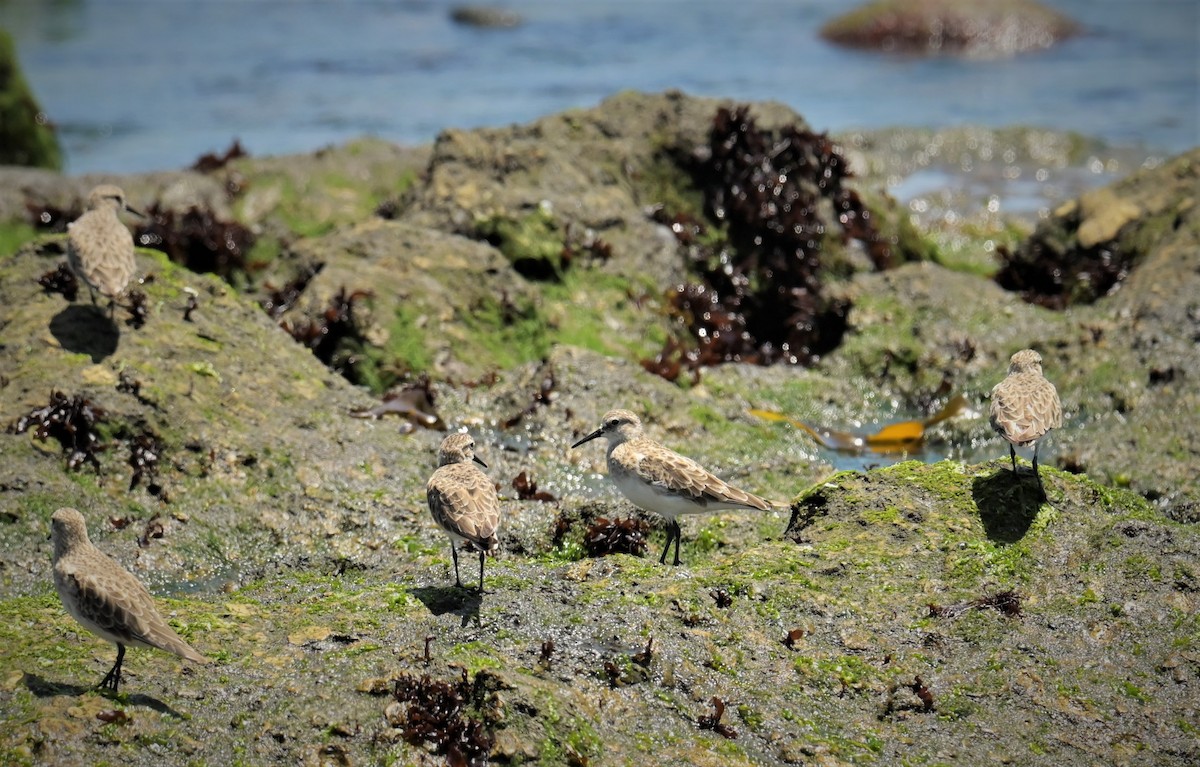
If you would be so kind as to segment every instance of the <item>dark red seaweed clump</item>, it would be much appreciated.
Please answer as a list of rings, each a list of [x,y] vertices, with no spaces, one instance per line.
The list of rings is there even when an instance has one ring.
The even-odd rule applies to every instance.
[[[1073,304],[1089,304],[1110,293],[1129,273],[1142,254],[1118,238],[1082,246],[1074,234],[1080,222],[1069,216],[1063,219],[1052,219],[1039,226],[1037,231],[1014,252],[1004,248],[997,251],[1002,265],[995,278],[997,284],[1009,291],[1019,292],[1024,300],[1050,309],[1061,310]]]
[[[324,267],[324,263],[318,263],[303,266],[294,278],[279,289],[268,283],[264,288],[267,296],[260,300],[260,305],[272,318],[277,320],[290,308],[294,305],[312,280]]]
[[[467,715],[467,702],[474,697],[476,686],[469,683],[465,669],[461,680],[453,684],[424,675],[419,678],[405,674],[395,680],[394,696],[397,701],[408,705],[393,724],[399,727],[407,741],[415,745],[426,743],[432,744],[437,752],[447,755],[448,764],[486,765],[495,738],[483,723]]]
[[[128,293],[128,306],[126,307],[131,314],[126,323],[136,329],[140,329],[145,325],[148,319],[150,310],[146,293],[140,290],[133,290]]]
[[[78,281],[66,263],[62,261],[54,270],[48,271],[38,278],[38,283],[46,293],[60,293],[68,301],[74,302],[78,294]]]
[[[355,320],[354,311],[356,302],[370,295],[369,291],[358,291],[348,292],[344,286],[331,298],[326,310],[316,321],[306,320],[293,324],[285,321],[281,326],[298,341],[307,347],[326,365],[351,380],[355,380],[353,376],[355,366],[359,361],[359,353],[364,343]]]
[[[170,209],[164,209],[156,202],[146,210],[148,221],[139,225],[134,232],[135,244],[162,251],[174,262],[185,266],[195,272],[216,274],[228,282],[235,273],[245,273],[247,269],[246,256],[255,240],[254,234],[239,222],[219,220],[212,210],[192,206],[182,214]]]
[[[210,173],[222,169],[232,160],[248,156],[248,152],[242,147],[239,140],[235,139],[222,155],[211,152],[201,155],[192,166],[192,169],[202,173]]]
[[[621,553],[637,556],[644,554],[647,545],[646,538],[648,527],[644,521],[635,518],[617,519],[611,520],[602,516],[589,526],[583,538],[583,544],[589,558]]]
[[[34,409],[8,427],[11,433],[22,434],[31,427],[35,427],[35,437],[40,440],[53,439],[59,442],[67,456],[67,468],[73,471],[86,462],[99,472],[97,453],[105,449],[96,427],[104,422],[107,414],[104,410],[82,395],[69,396],[56,390],[51,392],[49,404],[43,407]]]
[[[891,245],[879,234],[858,194],[842,184],[850,175],[844,158],[827,136],[793,124],[773,133],[758,128],[744,105],[733,111],[723,107],[716,113],[707,149],[690,170],[703,195],[706,216],[722,230],[723,237],[706,237],[706,223],[662,210],[660,219],[676,232],[696,281],[677,286],[670,298],[670,308],[687,340],[671,339],[657,359],[642,364],[661,375],[678,376],[681,367],[691,368],[728,362],[809,364],[839,344],[847,325],[848,302],[825,295],[820,276],[822,249],[828,236],[859,240],[877,269],[889,268],[895,259]],[[831,208],[838,221],[823,220],[822,210]]]
[[[525,471],[521,471],[512,481],[512,487],[516,491],[518,500],[526,501],[531,500],[541,502],[554,502],[557,498],[552,494],[543,490],[539,490],[537,482]]]
[[[736,739],[738,735],[737,731],[733,728],[721,722],[726,706],[725,702],[719,698],[714,696],[710,700],[710,705],[713,706],[714,713],[710,715],[702,715],[697,719],[697,723],[700,728],[714,731],[728,739]]]
[[[48,204],[26,202],[26,208],[31,225],[41,232],[62,233],[66,232],[68,225],[82,214],[82,209],[78,206],[63,208]]]

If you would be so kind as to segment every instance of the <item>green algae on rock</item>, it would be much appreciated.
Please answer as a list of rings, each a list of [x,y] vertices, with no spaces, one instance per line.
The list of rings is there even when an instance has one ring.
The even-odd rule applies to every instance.
[[[36,166],[58,170],[62,167],[62,153],[55,130],[44,112],[40,109],[21,71],[12,37],[6,30],[0,30],[0,165]]]
[[[136,194],[205,199],[280,245],[270,280],[304,262],[326,264],[288,319],[316,318],[340,289],[374,291],[360,318],[381,354],[379,380],[426,369],[445,426],[472,430],[502,483],[502,555],[489,567],[491,592],[480,600],[444,586],[452,562],[424,508],[423,488],[439,433],[350,416],[376,403],[283,333],[251,296],[141,249],[148,324],[95,329],[92,312],[37,284],[62,257],[54,234],[0,256],[0,424],[45,404],[53,387],[88,397],[111,414],[103,439],[154,438],[158,476],[121,449],[98,453],[100,471],[67,472],[58,445],[0,433],[0,761],[18,764],[409,763],[430,759],[426,746],[408,743],[388,693],[400,677],[472,683],[466,713],[491,727],[495,763],[730,764],[1052,761],[1057,764],[1199,761],[1194,691],[1200,679],[1197,590],[1194,455],[1197,361],[1190,329],[1197,291],[1195,208],[1187,203],[1186,162],[1170,162],[1113,193],[1152,215],[1125,224],[1153,242],[1115,294],[1058,312],[1027,304],[989,280],[929,263],[836,272],[853,309],[844,342],[811,369],[725,365],[686,390],[645,372],[635,361],[665,340],[660,288],[685,277],[671,236],[641,208],[677,179],[663,163],[670,149],[700,145],[718,102],[627,93],[603,105],[504,130],[446,133],[423,179],[387,145],[359,147],[379,168],[358,166],[350,147],[307,158],[236,159],[217,171],[122,180]],[[949,445],[978,458],[833,474],[811,442],[745,415],[761,406],[847,423],[938,401],[951,386],[978,407],[1012,351],[1035,344],[1071,418],[1046,461],[1047,505],[1026,473],[1013,478],[1004,449],[973,414],[941,426]],[[565,448],[611,406],[634,408],[653,435],[753,490],[793,499],[794,522],[784,513],[718,515],[695,523],[686,573],[628,554],[585,557],[586,523],[602,518],[662,537],[661,520],[644,520],[604,482],[602,456],[570,456]],[[103,546],[164,597],[172,624],[218,662],[204,673],[177,674],[168,658],[131,658],[139,694],[108,700],[75,686],[110,660],[96,655],[49,591],[46,519],[66,499],[87,513]],[[593,231],[611,246],[611,258],[576,259],[557,283],[528,280],[471,229],[481,217],[526,215],[548,199],[556,233]],[[0,208],[24,216],[23,184],[65,207],[84,183],[31,171],[4,171]],[[505,488],[522,472],[557,501],[526,503]],[[230,202],[220,175],[272,167]],[[718,697],[736,740],[698,727]],[[762,126],[794,123],[791,110],[755,104]],[[306,212],[289,224],[277,172]],[[390,220],[373,212],[404,186]],[[327,172],[355,170],[326,188]],[[992,607],[1016,599],[1020,612]]]
[[[730,763],[785,764],[805,754],[851,764],[939,758],[1020,760],[1036,753],[1068,766],[1114,761],[1150,750],[1172,764],[1198,757],[1189,694],[1197,679],[1196,562],[1200,539],[1194,526],[1167,521],[1136,495],[1048,469],[1049,504],[1038,504],[1030,478],[1014,482],[1002,458],[976,465],[905,463],[872,472],[836,474],[802,494],[793,506],[807,517],[781,538],[786,519],[775,517],[776,536],[713,552],[689,566],[688,578],[627,554],[572,563],[505,557],[496,562],[497,588],[483,600],[434,583],[446,565],[444,551],[395,560],[386,579],[377,570],[276,570],[218,598],[167,600],[175,627],[217,661],[213,669],[181,675],[159,673],[164,657],[134,656],[129,669],[144,692],[105,704],[129,715],[133,729],[102,730],[104,722],[68,713],[95,700],[71,681],[98,664],[50,592],[0,600],[0,662],[14,673],[3,680],[0,707],[28,724],[0,729],[0,750],[16,764],[76,754],[86,762],[117,745],[131,764],[193,761],[196,741],[205,741],[204,762],[295,763],[336,742],[351,761],[411,761],[423,750],[405,741],[405,714],[381,694],[405,679],[462,687],[462,716],[489,728],[492,760],[558,764],[576,756],[603,764]],[[739,733],[734,742],[696,726],[714,696],[727,704],[722,722]],[[947,609],[1006,592],[1020,598],[1021,610]],[[1104,739],[1079,737],[1096,726],[1112,731]],[[167,707],[181,716],[151,715],[146,705]]]

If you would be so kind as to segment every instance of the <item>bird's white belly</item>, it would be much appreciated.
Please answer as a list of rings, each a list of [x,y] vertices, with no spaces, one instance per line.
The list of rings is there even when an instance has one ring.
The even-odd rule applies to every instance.
[[[688,498],[670,492],[661,487],[644,481],[635,475],[624,473],[611,473],[613,481],[625,496],[638,507],[671,519],[682,514],[697,513],[711,510],[706,506],[698,504]]]

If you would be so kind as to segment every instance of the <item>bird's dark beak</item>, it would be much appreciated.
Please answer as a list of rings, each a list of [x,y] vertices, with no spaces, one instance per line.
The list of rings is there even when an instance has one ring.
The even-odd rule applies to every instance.
[[[126,211],[142,218],[149,218],[146,214],[126,204],[125,209]]]
[[[487,464],[481,459],[477,456],[472,456],[472,460],[485,468],[488,468]]]
[[[572,449],[577,447],[603,435],[603,428],[600,428],[571,445]]]

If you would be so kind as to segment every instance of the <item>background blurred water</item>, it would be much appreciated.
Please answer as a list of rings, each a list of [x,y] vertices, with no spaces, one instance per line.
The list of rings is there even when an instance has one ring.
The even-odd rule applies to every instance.
[[[224,150],[235,137],[254,155],[307,151],[369,133],[404,144],[428,142],[441,130],[523,122],[571,107],[590,106],[619,90],[681,89],[691,94],[788,103],[818,130],[912,126],[1028,124],[1083,132],[1113,142],[1175,152],[1198,144],[1200,4],[1197,0],[1048,0],[1084,25],[1087,33],[1045,52],[1004,60],[916,59],[843,50],[820,41],[816,31],[825,20],[859,4],[859,0],[514,0],[498,3],[521,14],[525,23],[512,29],[476,29],[452,23],[448,0],[0,0],[0,25],[13,34],[27,78],[65,143],[69,172],[134,172],[185,167],[204,152]]]

